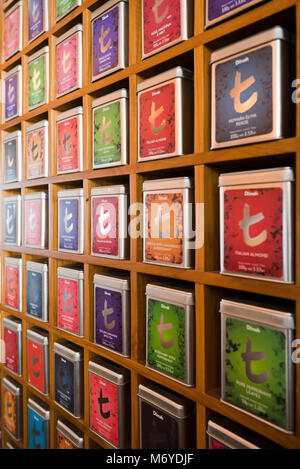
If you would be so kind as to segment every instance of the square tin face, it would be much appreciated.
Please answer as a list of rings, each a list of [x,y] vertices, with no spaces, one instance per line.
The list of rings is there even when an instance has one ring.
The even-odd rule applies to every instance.
[[[119,198],[117,197],[94,196],[92,199],[92,255],[102,255],[108,257],[116,257],[120,255],[119,248]]]
[[[19,171],[18,168],[19,162],[19,158],[18,139],[14,138],[4,144],[4,183],[9,183],[18,181],[18,175]]]
[[[19,215],[18,210],[18,205],[17,201],[4,201],[4,244],[17,245],[19,241],[18,231],[20,228],[18,220]]]
[[[4,46],[5,59],[9,58],[9,57],[20,50],[20,46],[22,30],[21,22],[22,20],[21,14],[22,8],[18,7],[12,11],[9,15],[7,15],[4,21],[4,42],[5,48]]]
[[[222,272],[235,273],[258,276],[281,280],[284,275],[284,264],[286,257],[283,224],[284,220],[283,215],[284,208],[283,201],[283,187],[257,187],[252,185],[248,188],[236,189],[226,189],[223,196],[224,204],[222,217],[225,225],[221,226],[224,242],[224,263]]]
[[[9,120],[19,116],[19,98],[20,100],[19,91],[19,72],[17,71],[9,77],[5,79],[5,121]]]
[[[181,29],[182,19],[182,11],[181,4],[182,0],[143,0],[143,55],[147,55],[158,52],[167,45],[173,43],[181,38],[182,33]]]
[[[18,405],[17,401],[17,397],[9,390],[4,386],[2,388],[3,416],[3,424],[6,429],[16,438],[18,438],[18,423],[19,425],[18,419],[19,417],[17,409]]]
[[[74,374],[75,370],[74,364],[70,361],[56,353],[55,354],[55,401],[69,412],[74,414],[75,410],[75,398],[74,394],[75,390],[75,378]]]
[[[120,24],[119,26],[120,17],[119,4],[93,20],[92,25],[92,79],[95,80],[101,77],[102,74],[106,74],[116,69],[120,65],[119,60],[119,44]],[[125,49],[125,44],[121,44],[120,47]]]
[[[28,449],[34,450],[35,449],[39,450],[48,449],[48,422],[30,408],[28,410]]]
[[[122,164],[122,154],[124,150],[122,139],[122,131],[121,100],[109,103],[108,103],[93,110],[93,168],[97,168],[105,165],[105,166],[118,163]]]
[[[223,368],[224,386],[222,396],[225,401],[268,421],[273,424],[283,428],[287,427],[287,398],[290,392],[287,376],[288,371],[287,338],[283,330],[275,329],[257,324],[251,321],[247,322],[238,318],[225,316],[223,319],[225,332],[223,338]]]
[[[25,245],[29,247],[40,247],[42,240],[41,234],[42,228],[42,200],[25,200]]]
[[[79,171],[81,170],[81,165],[80,161],[82,152],[81,147],[81,120],[78,115],[68,119],[57,122],[57,174]]]
[[[20,355],[18,335],[17,332],[11,330],[5,327],[4,328],[4,332],[3,336],[5,347],[5,367],[9,370],[16,374],[19,374],[19,365]]]
[[[144,193],[144,199],[145,221],[144,261],[154,263],[163,263],[181,267],[184,261],[184,197],[183,192],[165,192]]]
[[[29,110],[33,109],[46,103],[47,101],[47,80],[48,82],[46,59],[47,55],[43,53],[40,57],[28,64],[28,106]]]
[[[95,343],[118,353],[123,353],[123,338],[122,331],[126,326],[123,322],[123,317],[122,296],[121,292],[115,291],[97,286],[94,287],[95,300]]]
[[[81,4],[82,3],[78,0],[56,0],[56,18],[57,20],[64,16],[76,7],[76,6]]]
[[[141,415],[140,418],[141,426],[140,430],[141,436],[141,449],[178,449],[179,445],[179,436],[178,423],[175,418],[172,417],[160,409],[142,400],[140,408]]]
[[[27,349],[28,379],[28,383],[35,388],[41,392],[46,394],[46,387],[45,372],[48,372],[45,367],[45,353],[44,346],[33,341],[27,338]]]
[[[265,46],[217,64],[214,70],[215,86],[213,92],[215,96],[215,107],[212,111],[215,115],[214,130],[216,145],[228,145],[232,142],[246,143],[249,138],[266,136],[266,141],[274,129],[273,114],[273,107],[281,103],[274,103],[273,74],[273,50],[270,44]]]
[[[12,308],[12,309],[19,310],[19,281],[20,281],[19,277],[20,273],[19,272],[19,268],[11,265],[6,265],[5,268],[5,305]]]
[[[44,319],[43,302],[44,295],[43,286],[43,275],[41,272],[37,272],[29,270],[27,270],[27,293],[26,298],[27,310],[27,314],[37,319],[42,320]]]
[[[72,35],[56,46],[56,93],[57,97],[64,95],[75,89],[79,88],[81,85],[79,78],[79,67],[82,65],[78,63],[81,51],[80,50],[80,33],[77,32]]]
[[[89,374],[90,396],[90,428],[96,433],[116,447],[119,447],[119,425],[122,425],[119,421],[118,396],[118,387],[115,385],[90,372]]]
[[[46,30],[45,18],[48,13],[45,9],[45,0],[28,0],[28,37],[29,43]]]
[[[174,81],[139,93],[139,160],[147,160],[145,159],[171,154],[175,152],[177,147],[176,124],[177,120],[176,115],[176,105],[175,98],[176,94],[175,83]]]
[[[73,252],[79,252],[80,249],[79,240],[80,235],[79,232],[82,227],[83,220],[81,220],[80,207],[80,198],[63,198],[58,200],[58,250],[68,251]]]
[[[80,304],[82,300],[79,297],[79,284],[78,280],[67,279],[59,277],[58,280],[58,328],[59,328],[76,335],[80,335],[81,331],[80,329],[81,317],[82,313]]]
[[[27,179],[32,179],[42,177],[46,177],[48,173],[47,163],[48,159],[47,136],[48,128],[44,127],[27,133]]]

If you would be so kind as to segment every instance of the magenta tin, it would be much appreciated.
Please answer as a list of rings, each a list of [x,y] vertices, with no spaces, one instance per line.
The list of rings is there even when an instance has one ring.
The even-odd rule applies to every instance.
[[[72,28],[56,40],[56,97],[59,97],[77,89],[82,87],[82,33],[83,29],[81,23]]]

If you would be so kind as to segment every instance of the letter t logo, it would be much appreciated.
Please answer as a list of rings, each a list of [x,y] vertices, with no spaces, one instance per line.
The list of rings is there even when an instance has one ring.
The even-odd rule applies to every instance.
[[[157,327],[159,334],[160,339],[160,343],[163,348],[167,349],[171,348],[174,344],[174,338],[169,341],[164,341],[163,336],[164,332],[168,331],[173,329],[173,324],[171,323],[164,324],[164,316],[162,312],[160,319],[160,323]]]
[[[255,80],[254,76],[252,76],[242,82],[241,81],[241,73],[237,71],[235,79],[235,84],[234,88],[230,91],[230,95],[233,100],[234,98],[234,108],[237,113],[242,113],[246,112],[252,108],[256,104],[258,97],[258,93],[254,92],[248,100],[241,104],[241,94],[254,84],[256,80]]]
[[[244,218],[238,223],[243,232],[244,241],[248,246],[255,247],[263,243],[267,238],[267,231],[265,230],[255,237],[251,237],[249,232],[250,226],[258,223],[264,219],[264,216],[262,212],[252,216],[250,216],[250,208],[248,204],[245,204],[244,209]]]
[[[253,374],[251,370],[251,365],[252,361],[258,361],[265,360],[267,355],[263,352],[253,352],[251,351],[252,347],[252,342],[249,338],[246,345],[246,352],[242,353],[241,356],[246,365],[246,375],[249,380],[254,383],[261,384],[267,381],[269,377],[269,372],[267,371],[261,374]]]

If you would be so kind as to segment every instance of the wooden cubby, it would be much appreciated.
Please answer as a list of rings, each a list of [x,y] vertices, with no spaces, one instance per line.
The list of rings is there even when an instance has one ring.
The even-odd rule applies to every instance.
[[[29,44],[27,36],[27,0],[23,0],[23,50],[6,61],[0,47],[0,78],[4,79],[4,73],[19,64],[23,66],[23,116],[4,123],[3,100],[0,106],[0,143],[8,132],[22,129],[23,175],[21,182],[3,185],[3,176],[0,182],[1,196],[18,193],[22,195],[42,189],[48,192],[50,229],[48,249],[25,249],[24,242],[20,248],[3,245],[1,233],[2,279],[4,278],[4,257],[11,254],[23,258],[23,286],[26,286],[26,260],[48,257],[49,277],[49,322],[44,324],[26,315],[26,288],[23,288],[23,312],[17,313],[4,305],[4,284],[2,280],[1,318],[10,314],[23,321],[23,376],[14,378],[23,385],[23,440],[16,443],[19,448],[27,448],[27,399],[34,394],[50,406],[50,448],[56,447],[56,420],[63,416],[85,433],[85,449],[112,448],[108,444],[89,429],[89,399],[88,360],[98,354],[129,369],[131,374],[131,445],[133,449],[139,448],[139,413],[137,392],[139,383],[149,380],[156,382],[194,401],[196,410],[196,445],[199,450],[207,448],[206,428],[209,417],[217,412],[253,430],[286,448],[300,448],[300,369],[298,364],[295,377],[295,435],[289,435],[220,401],[220,332],[219,301],[226,292],[239,291],[268,295],[293,301],[296,312],[296,337],[300,337],[300,251],[298,244],[300,237],[300,105],[296,106],[295,135],[288,139],[214,151],[210,151],[210,56],[212,51],[280,23],[296,35],[296,77],[300,77],[300,2],[296,0],[271,0],[209,29],[204,29],[205,0],[194,0],[194,36],[145,60],[141,60],[141,0],[129,0],[129,67],[94,82],[91,81],[91,14],[104,0],[83,0],[82,4],[56,24],[55,17],[55,0],[49,0],[49,30]],[[218,177],[221,172],[280,166],[294,166],[296,175],[295,210],[295,254],[296,276],[295,284],[281,284],[258,280],[219,275],[219,222]],[[90,192],[92,187],[123,182],[129,184],[129,203],[142,202],[142,185],[144,180],[179,175],[192,175],[194,182],[194,201],[204,203],[204,210],[196,214],[196,226],[198,247],[195,252],[195,267],[187,270],[144,264],[142,260],[142,239],[130,239],[130,258],[123,261],[90,256]],[[137,98],[137,83],[175,65],[184,65],[194,71],[194,154],[138,163]],[[196,386],[189,388],[145,367],[145,289],[147,281],[175,279],[193,286],[195,293],[195,338]],[[127,359],[93,344],[93,273],[117,269],[129,272],[131,285],[131,356]],[[129,90],[130,155],[128,165],[119,167],[92,170],[92,100],[122,87]],[[53,342],[62,337],[82,347],[84,352],[84,416],[80,419],[75,419],[54,402],[54,369]],[[82,339],[57,329],[57,266],[80,262],[84,269],[85,334]],[[83,187],[85,200],[84,236],[85,240],[84,255],[70,254],[57,251],[57,191],[74,187]],[[79,105],[83,106],[83,141],[84,163],[82,172],[57,175],[56,160],[56,114]],[[83,87],[56,100],[56,38],[79,22],[83,24]],[[49,396],[42,395],[27,383],[27,361],[26,330],[36,325],[49,332]],[[26,127],[46,117],[49,123],[49,177],[33,180],[26,180]],[[27,101],[27,61],[29,56],[45,45],[49,45],[49,102],[29,112]],[[3,1],[0,10],[0,45],[4,39],[4,14],[14,1]],[[3,427],[0,420],[3,448],[7,440],[13,440]],[[12,374],[0,363],[1,378]]]

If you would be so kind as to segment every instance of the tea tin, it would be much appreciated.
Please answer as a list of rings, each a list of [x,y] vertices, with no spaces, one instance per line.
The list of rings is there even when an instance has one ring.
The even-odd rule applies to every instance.
[[[128,162],[129,137],[128,132],[128,91],[124,88],[104,96],[93,101],[92,107],[93,111],[93,169],[113,166],[126,165]]]
[[[90,429],[114,447],[121,449],[130,448],[131,443],[130,420],[131,411],[130,408],[130,371],[107,360],[98,357],[89,361],[89,379],[90,401]]]
[[[270,169],[221,174],[219,179],[220,195],[220,230],[221,274],[227,274],[273,281],[290,283],[294,282],[294,250],[293,227],[294,169],[288,167]]]
[[[20,441],[22,438],[22,409],[23,405],[22,398],[22,386],[18,382],[8,376],[2,379],[2,389],[3,411],[3,418],[2,422],[5,429],[15,440]]]
[[[30,43],[44,32],[48,31],[48,0],[28,0],[28,42]]]
[[[92,13],[91,23],[92,29],[92,82],[118,70],[126,68],[128,64],[128,0],[110,0]]]
[[[140,446],[141,449],[184,449],[194,447],[194,407],[192,402],[181,396],[156,384],[150,382],[146,384],[140,384],[138,389],[139,403]]]
[[[194,11],[194,0],[142,0],[142,58],[144,59],[150,56],[187,39],[193,35]]]
[[[83,413],[83,350],[79,347],[65,340],[61,340],[60,342],[54,342],[55,377],[55,402],[75,417],[78,418],[82,417]]]
[[[114,274],[110,273],[109,275],[104,275],[94,274],[94,342],[102,347],[126,357],[130,357],[130,279],[128,275],[120,274]]]
[[[4,257],[5,273],[5,297],[4,301],[6,306],[19,312],[22,312],[22,259],[14,257]]]
[[[83,189],[71,189],[73,190],[59,191],[58,194],[58,250],[61,251],[71,252],[75,253],[82,254],[84,249],[84,193]]]
[[[27,330],[27,355],[28,377],[28,383],[33,387],[45,395],[48,395],[49,391],[49,342],[48,333],[40,328],[35,327]]]
[[[191,210],[193,197],[192,192],[192,179],[187,177],[176,178],[153,180],[144,182],[143,187],[144,220],[143,259],[145,263],[165,265],[187,269],[192,267],[193,263],[192,250],[189,245],[192,235],[193,215]]]
[[[116,259],[127,259],[129,252],[129,239],[127,235],[128,220],[127,211],[127,205],[128,189],[127,185],[118,185],[114,186],[104,186],[91,189],[91,254],[95,256],[115,258]]]
[[[189,386],[194,386],[195,382],[195,345],[194,330],[195,326],[194,321],[194,296],[192,291],[180,289],[175,289],[165,285],[148,284],[146,287],[146,366],[183,384]]]
[[[27,136],[27,179],[33,179],[43,177],[48,177],[48,121],[44,120],[28,127],[26,132]]]
[[[22,50],[23,24],[23,2],[19,1],[12,6],[5,14],[4,19],[4,59],[7,60],[12,56],[18,52]]]
[[[44,249],[47,247],[48,227],[48,217],[47,212],[48,204],[47,202],[48,196],[46,192],[36,192],[34,193],[26,194],[24,199],[25,213],[24,223],[25,225],[25,247],[28,247]]]
[[[7,134],[4,138],[4,184],[21,181],[22,177],[22,134],[20,130]]]
[[[56,119],[57,137],[57,174],[61,174],[80,171],[83,171],[83,107],[78,107],[62,113],[58,114]]]
[[[22,66],[18,65],[4,75],[5,87],[5,121],[8,121],[22,115]]]
[[[212,133],[211,148],[214,149],[284,138],[292,135],[293,125],[294,106],[288,91],[293,78],[292,73],[292,59],[290,55],[292,50],[287,31],[278,26],[214,52],[211,56],[212,84]]]
[[[50,419],[50,412],[49,407],[44,404],[41,400],[35,397],[30,397],[27,404],[28,410],[28,449],[34,449],[38,450],[49,449]]]
[[[5,346],[5,367],[10,371],[18,376],[22,376],[22,321],[12,316],[3,318],[3,338]]]
[[[82,34],[83,29],[81,24],[78,24],[61,36],[56,39],[56,96],[57,98],[77,89],[82,87]]]
[[[237,408],[287,433],[294,433],[294,373],[291,352],[295,326],[295,318],[292,310],[279,300],[264,302],[255,299],[248,300],[223,299],[220,304],[221,322],[221,400],[229,405]]]
[[[18,449],[17,445],[16,445],[10,441],[7,441],[5,447],[5,449],[10,450],[14,450]]]
[[[63,18],[63,17],[69,13],[78,6],[82,5],[82,0],[56,0],[56,22]]]
[[[206,0],[206,16],[205,27],[207,28],[231,17],[237,14],[260,4],[267,0],[241,0],[237,1],[233,0],[228,2],[227,0]]]
[[[59,267],[57,270],[58,292],[58,308],[57,327],[68,332],[68,333],[76,335],[80,337],[84,337],[84,275],[83,266],[76,266],[75,264],[68,267]]]
[[[138,105],[138,116],[139,121],[138,126],[139,134],[138,161],[142,161],[175,156],[192,153],[194,149],[194,133],[193,110],[194,102],[193,75],[191,71],[181,67],[176,67],[151,78],[143,81],[137,85]]]
[[[70,423],[64,419],[58,419],[56,424],[57,436],[57,444],[56,448],[65,450],[66,449],[84,449],[84,435]]]
[[[34,317],[34,318],[43,322],[48,322],[48,264],[42,261],[38,262],[27,261],[26,266],[26,311],[27,315]]]
[[[4,212],[4,244],[17,246],[21,246],[21,228],[22,224],[21,215],[21,203],[22,199],[21,195],[15,195],[3,198]]]
[[[28,58],[28,109],[29,111],[45,104],[48,103],[49,95],[49,48],[50,47],[46,46]]]

